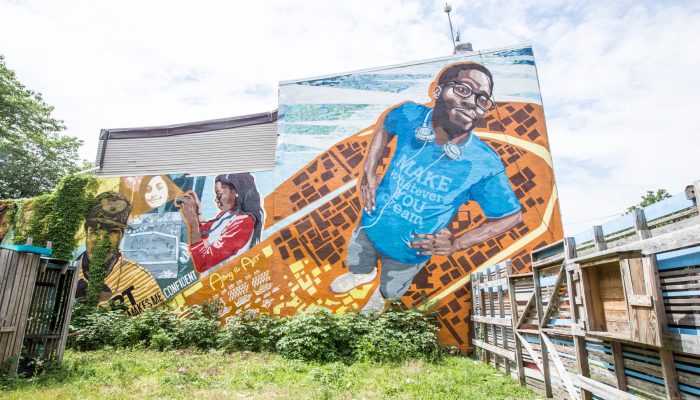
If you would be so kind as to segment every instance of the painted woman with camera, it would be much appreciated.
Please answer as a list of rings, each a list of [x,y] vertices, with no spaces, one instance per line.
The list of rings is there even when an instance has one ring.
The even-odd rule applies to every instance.
[[[200,273],[204,272],[241,253],[259,242],[263,224],[264,214],[254,178],[250,173],[223,174],[216,177],[214,189],[216,205],[220,211],[215,218],[203,222],[200,218],[200,202],[196,194],[190,191],[176,201],[188,226],[189,250],[191,254],[195,269]]]

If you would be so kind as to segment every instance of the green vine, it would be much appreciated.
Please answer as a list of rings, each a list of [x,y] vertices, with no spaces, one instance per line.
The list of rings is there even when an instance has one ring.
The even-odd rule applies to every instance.
[[[113,249],[109,236],[105,231],[100,230],[92,252],[92,257],[90,261],[90,278],[87,289],[85,299],[85,303],[90,306],[98,306],[103,289],[109,256]]]
[[[88,175],[69,175],[61,179],[53,193],[39,196],[24,203],[17,217],[16,226],[27,222],[25,231],[18,230],[15,239],[15,243],[26,243],[27,238],[32,237],[35,245],[43,246],[47,241],[51,241],[55,258],[70,260],[73,251],[78,245],[76,235],[83,222],[86,213],[94,201],[94,194],[99,184],[95,177]],[[28,221],[24,221],[24,210],[31,208],[31,215]]]

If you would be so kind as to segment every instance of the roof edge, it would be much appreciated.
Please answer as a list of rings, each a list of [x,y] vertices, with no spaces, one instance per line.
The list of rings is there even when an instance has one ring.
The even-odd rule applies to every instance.
[[[193,122],[161,126],[130,128],[103,129],[100,134],[99,140],[129,139],[144,138],[163,137],[225,129],[235,128],[277,122],[278,114],[278,110],[273,111],[246,115],[233,117]]]

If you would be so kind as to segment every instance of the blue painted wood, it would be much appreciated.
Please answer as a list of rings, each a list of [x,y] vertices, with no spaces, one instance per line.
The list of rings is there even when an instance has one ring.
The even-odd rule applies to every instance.
[[[667,330],[669,333],[674,334],[699,335],[700,335],[700,328],[689,328],[675,327],[669,326]]]
[[[663,297],[678,297],[695,296],[700,295],[700,290],[694,290],[690,291],[681,291],[673,292],[669,291],[663,292]]]
[[[555,338],[551,338],[551,341],[554,343],[566,346],[572,346],[574,345],[573,341],[571,341]]]
[[[612,350],[600,345],[591,344],[587,343],[586,346],[587,349],[591,349],[606,352],[604,353],[612,354]]]
[[[694,207],[692,200],[687,200],[684,191],[660,202],[655,203],[644,208],[644,211],[647,221],[651,221],[662,217],[676,213],[679,211]]]
[[[664,385],[664,380],[659,378],[628,369],[625,369],[625,374],[628,375],[650,382],[655,383],[660,385]]]
[[[548,249],[542,250],[534,250],[533,253],[535,256],[537,260],[543,259],[552,256],[562,253],[563,253],[564,249],[564,247],[563,242],[558,245]]]
[[[44,255],[48,256],[52,255],[53,250],[46,248],[37,246],[29,245],[0,245],[0,248],[2,248],[18,252],[29,253]]]
[[[675,362],[674,365],[676,369],[682,370],[686,371],[700,374],[700,368],[686,364]]]
[[[557,319],[551,318],[548,321],[549,326],[550,325],[557,326],[571,326],[571,320],[569,319]]]
[[[556,280],[558,275],[556,274],[554,275],[544,277],[540,277],[539,281],[541,286],[543,287],[548,286],[550,286],[554,284]]]
[[[700,395],[700,391],[699,389],[692,386],[685,385],[681,384],[679,384],[679,386],[680,390],[684,392],[693,394],[698,395]]]
[[[656,254],[657,264],[658,270],[665,270],[696,265],[700,265],[700,246],[694,247]]]
[[[626,352],[622,352],[622,353],[625,358],[629,358],[651,363],[659,365],[661,364],[659,359],[657,358],[650,357],[644,356],[634,353]]]
[[[633,215],[631,214],[625,214],[620,217],[605,223],[601,226],[604,236],[608,235],[628,229],[635,226],[634,221]]]
[[[594,229],[590,228],[574,236],[575,242],[577,247],[581,246],[584,242],[592,241],[594,236],[593,234],[593,230]]]

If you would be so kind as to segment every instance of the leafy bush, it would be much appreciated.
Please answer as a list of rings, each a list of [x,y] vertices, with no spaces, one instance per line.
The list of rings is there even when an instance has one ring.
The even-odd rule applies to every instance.
[[[354,314],[338,315],[332,314],[328,309],[317,308],[306,312],[299,313],[285,321],[281,328],[282,337],[277,344],[277,351],[287,358],[306,360],[313,360],[323,362],[344,361],[351,358],[353,353],[352,344],[355,340],[354,320],[358,317]]]
[[[393,362],[399,362],[407,359],[423,357],[433,360],[439,356],[439,347],[436,335],[437,328],[431,321],[420,312],[414,309],[401,310],[387,309],[383,314],[366,317],[361,317],[357,324],[361,331],[354,345],[354,352],[356,359],[364,361]]]
[[[162,329],[154,334],[151,338],[149,345],[149,347],[153,349],[162,351],[171,349],[173,346],[173,342],[172,335],[164,330]]]
[[[194,305],[188,308],[188,312],[185,317],[178,320],[173,333],[173,345],[177,348],[198,348],[204,350],[216,347],[219,342],[219,334],[221,325],[218,319],[218,313],[220,309],[220,303],[205,302],[203,305]]]
[[[120,343],[119,336],[121,331],[125,329],[129,322],[122,312],[99,307],[94,309],[94,312],[81,315],[71,321],[71,325],[76,329],[82,333],[73,338],[71,342],[72,347],[82,350],[96,350],[104,347],[108,345],[114,345]]]
[[[157,349],[162,347],[162,335],[172,336],[176,326],[175,314],[165,308],[148,308],[136,317],[125,317],[125,323],[118,339],[118,344],[122,347],[129,347],[138,346],[153,347],[152,342],[157,335],[161,335],[160,339],[161,343],[155,346]],[[167,347],[172,347],[172,339],[171,342]]]
[[[437,329],[430,318],[415,309],[400,310],[388,309],[382,314],[363,316],[355,314],[336,315],[325,309],[317,308],[285,318],[247,314],[228,318],[226,325],[222,328],[219,321],[220,303],[210,303],[192,306],[187,309],[184,317],[178,319],[173,312],[163,308],[148,309],[138,316],[132,317],[124,316],[123,310],[89,307],[80,301],[76,306],[71,324],[73,330],[82,331],[79,335],[71,340],[71,345],[80,350],[93,350],[108,346],[121,347],[146,347],[159,350],[190,348],[206,349],[219,348],[227,351],[280,352],[285,358],[323,362],[348,362],[355,361],[398,362],[414,358],[436,359],[440,354],[436,334]]]
[[[282,335],[280,328],[285,320],[273,317],[268,314],[263,314],[259,315],[247,313],[241,316],[229,317],[221,333],[219,347],[228,351],[249,351],[260,352],[258,351],[273,352],[276,350],[276,346]]]

